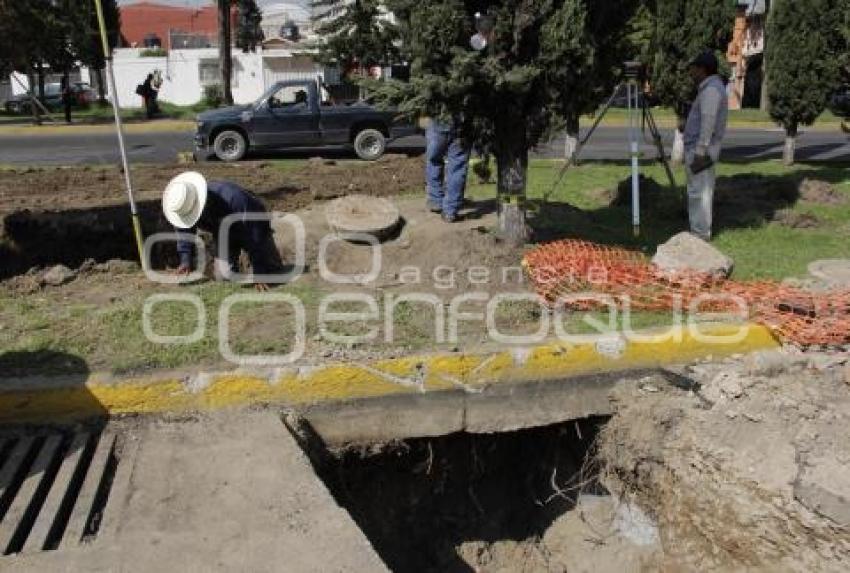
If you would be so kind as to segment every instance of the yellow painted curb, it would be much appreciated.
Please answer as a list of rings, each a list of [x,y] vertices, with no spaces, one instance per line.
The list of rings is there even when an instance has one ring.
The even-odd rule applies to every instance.
[[[54,135],[89,135],[113,133],[115,129],[114,124],[110,123],[100,124],[76,124],[68,125],[62,124],[56,125],[46,124],[41,126],[27,125],[12,125],[6,126],[0,125],[0,136],[10,136],[19,135],[23,136]],[[133,134],[138,133],[151,133],[177,131],[192,131],[195,127],[195,122],[188,120],[153,120],[155,121],[137,123],[129,122],[123,124],[125,133]]]
[[[153,375],[147,378],[113,381],[102,375],[92,375],[86,382],[73,385],[61,380],[8,380],[0,384],[0,423],[44,421],[116,414],[195,411],[256,404],[275,404],[297,406],[412,393],[423,393],[456,389],[475,391],[488,386],[560,379],[596,373],[637,369],[686,362],[709,356],[718,357],[778,347],[778,343],[766,327],[748,324],[739,325],[703,324],[696,331],[687,327],[639,332],[627,339],[621,335],[606,336],[477,354],[455,353],[381,360],[373,362],[285,368],[267,372],[198,373],[191,375]]]

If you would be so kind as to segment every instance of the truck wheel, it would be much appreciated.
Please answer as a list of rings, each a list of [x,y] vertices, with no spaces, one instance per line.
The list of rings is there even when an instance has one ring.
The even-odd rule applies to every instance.
[[[381,157],[384,153],[386,146],[386,138],[379,130],[370,128],[361,131],[357,134],[354,140],[354,150],[359,158],[368,161],[373,161]]]
[[[232,162],[240,160],[245,154],[247,150],[247,143],[245,138],[240,132],[233,130],[224,130],[215,137],[213,144],[213,149],[214,153],[221,161]]]

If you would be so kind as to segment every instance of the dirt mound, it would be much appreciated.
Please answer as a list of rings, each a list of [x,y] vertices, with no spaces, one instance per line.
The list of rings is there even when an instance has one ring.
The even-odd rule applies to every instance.
[[[800,198],[806,201],[823,204],[835,205],[845,203],[847,199],[836,187],[829,183],[824,181],[814,179],[804,178],[799,186]]]
[[[817,216],[811,213],[796,213],[788,209],[784,209],[777,212],[774,216],[774,221],[783,226],[796,229],[801,228],[817,228],[821,226],[822,222]]]
[[[669,380],[696,390],[683,391],[661,380],[617,391],[617,413],[602,432],[599,451],[607,469],[603,483],[623,497],[634,499],[657,519],[665,555],[672,570],[847,570],[850,559],[850,504],[847,500],[850,447],[843,438],[850,430],[850,389],[839,366],[841,356],[818,355],[807,365],[781,363],[754,375],[738,362],[695,366],[683,375],[669,373]]]

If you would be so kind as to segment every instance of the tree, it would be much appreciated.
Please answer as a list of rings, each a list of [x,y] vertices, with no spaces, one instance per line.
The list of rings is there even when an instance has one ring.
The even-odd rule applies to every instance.
[[[76,10],[70,10],[67,14],[72,19],[71,32],[71,40],[77,59],[95,73],[99,102],[105,102],[105,82],[103,76],[105,62],[96,11],[93,0],[88,0]],[[116,0],[101,0],[109,48],[113,49],[118,46],[120,37],[120,14]]]
[[[233,8],[236,4],[238,13],[236,34],[237,44],[244,52],[254,51],[264,38],[260,26],[262,15],[258,8],[255,0],[217,0],[219,59],[219,67],[221,80],[223,101],[228,105],[233,105],[232,84]]]
[[[647,0],[646,4],[653,17],[655,24],[654,34],[650,43],[653,47],[650,81],[654,93],[663,104],[674,109],[681,125],[685,118],[689,104],[696,93],[688,69],[689,63],[695,55],[705,50],[715,50],[720,62],[725,62],[725,52],[733,32],[736,3],[729,0]],[[682,131],[677,127],[672,159],[679,162],[683,160],[684,153]]]
[[[238,5],[238,16],[237,35],[236,42],[237,46],[245,52],[254,52],[257,46],[263,42],[264,38],[264,34],[261,27],[262,18],[262,14],[257,5],[255,0],[239,0]]]
[[[345,73],[353,69],[362,71],[376,65],[383,67],[396,62],[400,51],[396,44],[398,37],[398,28],[388,19],[383,7],[384,3],[379,0],[314,0],[311,5],[315,12],[314,19],[317,23],[316,32],[325,39],[320,48],[319,59],[322,63],[340,66]]]
[[[412,64],[410,82],[389,81],[372,84],[372,94],[380,101],[397,105],[402,112],[445,118],[461,118],[465,136],[477,145],[491,149],[497,164],[497,186],[500,198],[499,233],[513,243],[526,240],[528,232],[525,217],[525,193],[529,149],[571,118],[600,104],[617,78],[621,56],[614,53],[626,35],[626,23],[637,4],[630,0],[599,2],[587,0],[503,0],[495,3],[469,0],[443,0],[425,3],[413,0],[396,0],[388,4],[399,21],[403,52]],[[470,37],[475,33],[475,14],[481,11],[495,20],[494,30],[486,48],[479,52],[470,48]]]
[[[231,83],[232,73],[232,48],[231,43],[232,21],[232,0],[217,0],[218,30],[219,56],[219,66],[222,88],[222,97],[224,102],[228,105],[233,105],[233,99]]]
[[[830,95],[837,86],[840,73],[838,54],[833,52],[839,45],[840,28],[836,16],[841,0],[774,0],[767,20],[767,34],[771,40],[766,46],[766,58],[770,69],[771,87],[769,94],[771,117],[784,128],[786,136],[782,162],[790,166],[794,161],[796,135],[800,125],[811,125],[825,109]]]

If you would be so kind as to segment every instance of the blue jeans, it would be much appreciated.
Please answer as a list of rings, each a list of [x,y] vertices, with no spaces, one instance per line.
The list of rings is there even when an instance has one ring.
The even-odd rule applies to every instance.
[[[470,151],[460,137],[456,126],[442,124],[432,119],[426,134],[427,143],[426,160],[426,177],[428,197],[428,203],[435,207],[440,207],[445,215],[455,216],[463,203]]]

